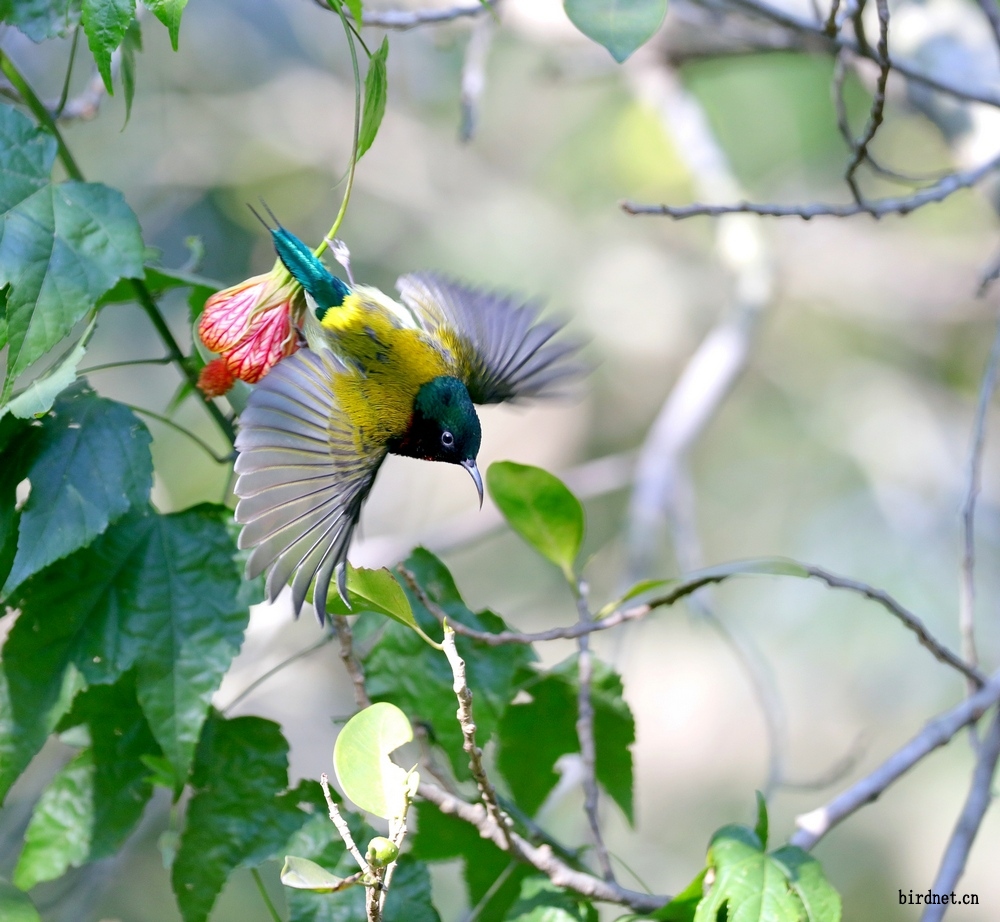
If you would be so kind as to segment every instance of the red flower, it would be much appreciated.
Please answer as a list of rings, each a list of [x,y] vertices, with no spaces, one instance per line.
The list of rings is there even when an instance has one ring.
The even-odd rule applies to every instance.
[[[232,376],[254,384],[283,357],[291,354],[298,349],[297,335],[292,322],[292,313],[298,311],[303,290],[278,261],[270,273],[250,278],[239,284],[215,294],[207,301],[197,329],[202,340],[209,349],[220,354],[221,360]],[[222,384],[221,378],[211,378],[209,385]]]
[[[215,397],[222,396],[230,390],[236,378],[228,367],[224,358],[220,357],[208,363],[200,372],[197,384],[198,388],[208,397]]]

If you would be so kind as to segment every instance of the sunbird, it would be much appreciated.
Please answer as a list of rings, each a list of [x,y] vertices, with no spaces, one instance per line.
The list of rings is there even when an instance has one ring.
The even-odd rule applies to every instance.
[[[482,429],[474,405],[550,396],[582,369],[575,358],[580,344],[565,337],[553,341],[563,324],[539,321],[537,304],[466,286],[432,273],[406,274],[397,281],[401,304],[375,288],[347,283],[329,271],[306,244],[280,225],[269,229],[279,259],[304,290],[307,308],[302,326],[307,346],[280,360],[254,388],[239,421],[236,495],[241,548],[253,548],[247,564],[248,579],[267,571],[266,594],[272,602],[290,580],[296,617],[313,584],[312,600],[321,625],[325,623],[327,594],[334,573],[340,597],[347,603],[346,562],[352,535],[381,465],[389,453],[461,465],[473,476],[482,506],[484,484],[476,464]]]

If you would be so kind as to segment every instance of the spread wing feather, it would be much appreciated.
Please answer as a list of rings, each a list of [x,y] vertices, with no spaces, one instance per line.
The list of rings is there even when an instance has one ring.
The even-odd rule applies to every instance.
[[[396,282],[402,301],[431,335],[446,343],[451,335],[458,343],[456,362],[474,402],[481,404],[526,398],[553,396],[559,392],[559,386],[582,372],[583,368],[574,358],[580,343],[566,340],[550,342],[563,326],[559,323],[538,320],[539,306],[532,302],[522,302],[507,296],[475,289],[429,273],[414,273],[402,277]]]
[[[386,453],[382,450],[359,455],[352,428],[336,401],[332,388],[333,377],[346,371],[331,353],[317,354],[305,348],[279,362],[254,389],[239,422],[236,493],[239,497],[235,519],[244,526],[239,539],[240,548],[253,548],[247,564],[248,579],[267,571],[266,594],[272,602],[291,578],[294,609],[297,615],[314,580],[313,602],[321,624],[325,619],[325,602],[333,574],[337,572],[340,594],[346,596],[344,577],[347,550],[365,500]]]

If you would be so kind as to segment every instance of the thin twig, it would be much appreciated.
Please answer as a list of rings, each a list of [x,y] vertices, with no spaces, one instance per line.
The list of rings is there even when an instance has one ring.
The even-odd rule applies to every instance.
[[[1000,362],[1000,324],[998,326],[980,387],[967,464],[964,497],[962,507],[962,531],[963,551],[959,591],[959,625],[962,655],[972,666],[979,665],[975,637],[975,510],[980,487],[982,458],[985,439],[986,420],[990,404],[997,384],[998,366]]]
[[[969,792],[962,810],[944,853],[939,870],[931,889],[933,894],[949,894],[953,892],[965,869],[972,846],[992,799],[992,783],[997,764],[1000,759],[1000,709],[994,713],[992,722],[983,740],[977,759]],[[921,918],[921,922],[939,922],[946,912],[947,904],[929,904]]]
[[[495,789],[488,777],[482,761],[482,750],[477,746],[475,737],[476,727],[473,716],[472,703],[472,693],[467,684],[464,661],[458,653],[455,641],[455,631],[445,621],[443,649],[453,673],[453,688],[458,701],[457,717],[463,734],[463,748],[469,758],[469,767],[479,789],[481,798],[490,818],[500,829],[507,846],[505,851],[512,851],[510,822],[499,806]]]
[[[980,691],[928,722],[920,732],[867,776],[836,797],[826,805],[796,818],[797,830],[790,839],[790,844],[809,850],[835,826],[862,807],[875,800],[896,780],[935,749],[947,744],[962,728],[979,719],[1000,697],[1000,671],[994,673]]]
[[[254,866],[250,870],[260,895],[273,922],[282,922],[281,917],[268,892],[258,869]]]
[[[824,34],[832,38],[836,36],[837,30],[837,17],[840,7],[840,0],[832,0],[828,15],[824,23],[823,30]]]
[[[876,47],[876,59],[879,67],[879,71],[868,120],[862,136],[852,144],[853,155],[845,174],[845,179],[849,186],[856,203],[864,205],[864,200],[855,178],[855,173],[868,156],[868,149],[883,121],[886,96],[886,87],[890,70],[888,46],[889,14],[888,0],[876,0],[879,25],[879,37]]]
[[[667,903],[670,897],[633,891],[585,872],[572,869],[546,845],[534,846],[515,832],[501,827],[487,812],[483,804],[471,804],[427,782],[421,782],[418,794],[445,814],[454,816],[474,826],[482,837],[492,841],[497,847],[546,875],[555,885],[572,891],[584,897],[627,906],[640,913],[650,913]]]
[[[218,455],[210,445],[188,429],[166,416],[139,406],[120,401],[121,404],[135,412],[155,420],[167,426],[184,435],[211,457],[217,464],[228,464],[234,460],[236,452],[231,452],[225,455]]]
[[[594,712],[591,696],[591,687],[593,667],[589,641],[589,634],[585,632],[578,637],[578,684],[576,729],[583,768],[583,782],[585,810],[604,880],[611,882],[615,881],[612,865],[601,831],[598,812],[599,796],[596,775],[596,748],[594,734]],[[587,626],[594,620],[587,604],[587,588],[584,580],[579,580],[574,588],[580,625]]]
[[[677,219],[683,219],[696,216],[715,216],[743,213],[775,217],[795,217],[807,220],[817,217],[848,217],[865,214],[878,218],[891,214],[906,215],[926,205],[943,201],[959,190],[976,185],[1000,166],[1000,155],[973,169],[951,173],[933,185],[907,196],[841,204],[820,203],[801,205],[788,205],[741,202],[719,205],[698,203],[686,206],[679,206],[640,204],[626,201],[621,203],[621,208],[627,213],[635,215],[662,215]]]
[[[461,77],[460,107],[461,111],[460,132],[460,141],[467,142],[471,140],[476,129],[479,107],[486,83],[486,67],[493,38],[496,28],[496,16],[485,16],[476,21],[466,47]]]
[[[367,875],[371,873],[371,869],[354,841],[349,828],[332,796],[330,789],[328,774],[322,773],[320,780],[321,785],[328,808],[329,817],[335,826],[347,849],[354,858],[363,873]]]
[[[442,24],[466,17],[475,17],[488,13],[492,3],[484,4],[477,1],[443,9],[363,11],[363,25],[395,30],[407,30],[426,25]],[[326,6],[321,0],[317,0],[322,5]]]
[[[371,704],[365,685],[365,678],[363,669],[353,650],[353,634],[350,624],[345,616],[333,615],[331,619],[340,645],[340,655],[352,684],[356,703],[359,709],[364,709]]]

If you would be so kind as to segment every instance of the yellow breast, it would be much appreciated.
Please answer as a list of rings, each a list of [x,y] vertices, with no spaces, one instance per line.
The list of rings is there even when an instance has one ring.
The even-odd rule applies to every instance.
[[[421,386],[437,376],[454,373],[453,360],[443,345],[434,343],[424,332],[408,324],[404,309],[376,289],[358,287],[340,306],[327,311],[321,324],[334,350],[349,366],[349,370],[334,381],[334,389],[338,402],[353,426],[358,450],[363,453],[379,448],[405,432],[411,418],[414,399]]]

